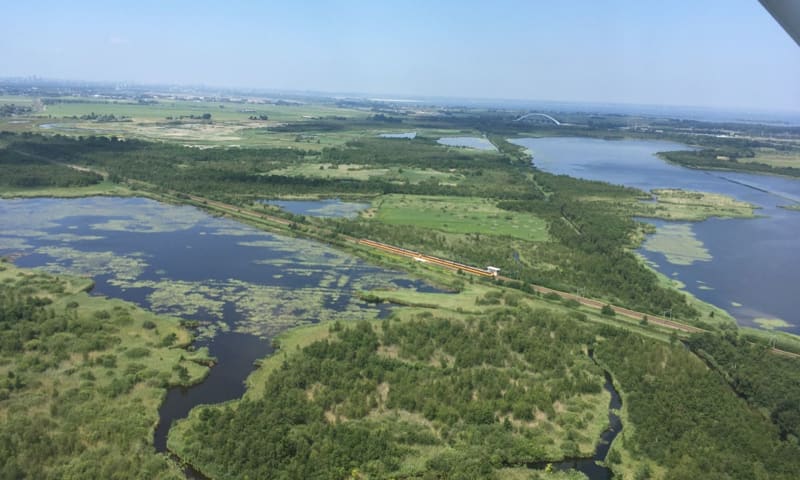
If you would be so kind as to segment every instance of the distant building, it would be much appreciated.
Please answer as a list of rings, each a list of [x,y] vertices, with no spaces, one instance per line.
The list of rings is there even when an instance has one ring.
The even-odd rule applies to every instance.
[[[495,267],[491,266],[487,266],[486,270],[495,277],[497,277],[500,270],[500,268]]]

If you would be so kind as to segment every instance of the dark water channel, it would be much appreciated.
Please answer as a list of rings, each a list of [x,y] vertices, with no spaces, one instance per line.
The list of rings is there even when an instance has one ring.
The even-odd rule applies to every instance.
[[[660,141],[622,140],[609,141],[600,139],[559,137],[513,140],[533,152],[533,165],[549,172],[633,187],[647,191],[660,188],[674,188],[724,194],[757,206],[757,219],[726,219],[714,218],[700,222],[673,222],[645,220],[657,226],[657,231],[684,231],[685,235],[673,237],[672,245],[679,249],[698,242],[707,254],[689,261],[676,261],[674,257],[656,249],[640,248],[639,252],[661,273],[684,284],[686,290],[702,300],[726,310],[742,325],[758,327],[762,320],[781,319],[789,325],[782,329],[800,335],[800,312],[796,307],[797,286],[800,282],[800,212],[784,209],[779,206],[800,204],[800,180],[782,177],[731,172],[694,170],[667,163],[656,156],[656,152],[689,148],[680,144]]]
[[[196,405],[218,403],[242,397],[245,379],[254,368],[254,361],[271,353],[271,337],[295,325],[320,321],[380,318],[389,313],[389,306],[365,303],[355,293],[372,289],[408,289],[431,292],[440,290],[404,274],[368,264],[320,242],[269,234],[228,219],[213,217],[193,207],[160,204],[147,199],[94,197],[78,199],[32,199],[0,200],[0,255],[14,255],[18,266],[41,268],[50,272],[89,276],[95,280],[94,294],[123,299],[155,312],[197,322],[195,348],[207,347],[217,361],[205,381],[188,388],[171,388],[159,412],[160,422],[153,437],[157,451],[165,451],[169,426]]]
[[[573,470],[581,472],[591,480],[610,480],[613,476],[613,471],[597,462],[604,462],[612,443],[623,427],[619,415],[615,412],[620,410],[622,406],[621,397],[614,387],[612,378],[609,372],[604,370],[605,383],[604,388],[610,395],[608,414],[609,427],[603,431],[597,444],[593,456],[589,458],[574,458],[556,462],[536,462],[528,465],[529,468],[540,470],[546,469],[550,464],[554,470],[562,471]],[[595,363],[594,352],[590,350],[589,355]]]

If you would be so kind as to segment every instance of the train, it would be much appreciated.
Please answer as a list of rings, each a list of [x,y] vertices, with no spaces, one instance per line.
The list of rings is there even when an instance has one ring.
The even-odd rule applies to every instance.
[[[420,262],[430,263],[444,267],[453,270],[461,271],[478,276],[490,278],[497,278],[499,269],[495,267],[488,267],[484,269],[447,260],[387,244],[366,239],[360,239],[358,243],[364,245],[391,253],[402,256],[408,257]]]

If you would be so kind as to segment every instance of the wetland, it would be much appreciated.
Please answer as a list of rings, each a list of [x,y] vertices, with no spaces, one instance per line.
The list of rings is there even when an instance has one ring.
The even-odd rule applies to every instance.
[[[270,353],[269,339],[295,325],[341,320],[374,319],[388,314],[388,306],[366,303],[358,298],[357,292],[377,289],[438,291],[433,287],[399,272],[378,268],[318,242],[266,233],[228,219],[213,217],[193,207],[168,205],[141,198],[93,197],[77,199],[16,199],[0,201],[0,222],[5,226],[0,238],[0,255],[12,255],[20,267],[37,267],[53,274],[81,275],[94,280],[93,294],[128,300],[156,313],[176,316],[192,327],[197,338],[193,348],[207,348],[218,363],[205,381],[197,386],[171,389],[163,406],[155,440],[158,450],[166,448],[166,433],[173,419],[184,417],[194,405],[240,398],[244,390],[244,380],[254,367],[254,362]]]
[[[645,219],[656,227],[656,233],[649,237],[638,251],[653,267],[666,276],[679,281],[695,296],[730,312],[740,324],[757,327],[765,324],[765,319],[783,320],[767,323],[793,333],[800,333],[800,321],[793,300],[793,291],[800,282],[800,270],[796,260],[800,258],[800,246],[795,237],[800,228],[800,215],[779,206],[800,204],[800,181],[788,178],[732,172],[695,170],[668,163],[657,156],[658,152],[685,149],[683,145],[665,141],[621,140],[613,141],[584,138],[541,138],[513,140],[532,152],[534,165],[549,172],[634,187],[647,191],[678,188],[691,191],[721,194],[756,206],[756,219],[712,218],[699,222],[675,222]]]

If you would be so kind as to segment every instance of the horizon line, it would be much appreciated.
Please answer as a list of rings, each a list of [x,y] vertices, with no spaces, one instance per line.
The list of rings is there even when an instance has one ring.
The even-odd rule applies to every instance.
[[[660,109],[677,109],[700,110],[745,114],[767,114],[800,115],[800,109],[763,107],[703,105],[643,103],[621,101],[579,100],[519,98],[496,97],[432,95],[415,95],[404,93],[341,91],[309,89],[300,90],[277,87],[219,85],[145,81],[73,79],[32,75],[23,76],[17,75],[0,75],[0,83],[10,81],[28,82],[79,83],[100,86],[118,86],[122,85],[147,88],[160,87],[206,90],[216,89],[242,93],[266,93],[318,97],[334,99],[356,99],[387,103],[435,103],[436,99],[451,102],[466,101],[485,104],[488,108],[494,102],[545,104],[558,104],[578,106],[633,107]]]

